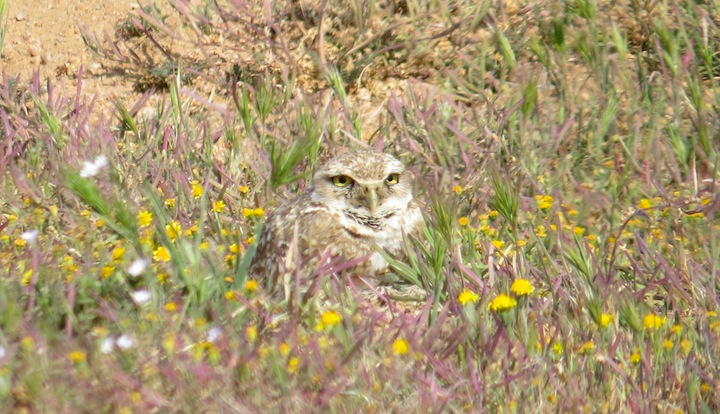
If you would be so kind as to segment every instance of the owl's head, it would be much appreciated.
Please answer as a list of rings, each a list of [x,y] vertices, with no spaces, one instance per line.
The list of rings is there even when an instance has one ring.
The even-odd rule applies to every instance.
[[[391,155],[374,151],[356,151],[342,154],[332,159],[318,169],[313,176],[312,189],[312,199],[352,217],[361,222],[373,224],[379,219],[388,218],[397,212],[405,210],[412,199],[412,177],[401,162]]]

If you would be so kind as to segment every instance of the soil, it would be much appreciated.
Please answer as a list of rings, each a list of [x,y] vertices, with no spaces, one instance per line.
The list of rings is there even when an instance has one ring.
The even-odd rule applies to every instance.
[[[119,24],[131,16],[137,16],[139,4],[133,1],[121,2],[102,0],[67,0],[63,2],[50,2],[42,0],[9,1],[5,42],[0,61],[0,71],[12,78],[20,76],[20,83],[28,83],[35,73],[39,73],[41,83],[48,79],[67,96],[73,96],[77,87],[78,75],[82,69],[82,93],[97,96],[97,106],[102,110],[112,110],[116,101],[132,106],[141,96],[135,81],[113,70],[112,63],[96,55],[85,45],[81,32],[82,26],[98,38],[113,39]],[[409,87],[428,88],[424,82],[413,82],[413,87],[408,84],[407,76],[390,75],[375,79],[370,72],[362,77],[363,85],[351,91],[351,101],[363,120],[364,125],[363,138],[367,140],[377,129],[381,116],[381,109],[392,93],[400,94]],[[304,58],[297,57],[300,65],[305,67],[297,82],[309,90],[316,89],[318,76],[308,54],[300,49],[299,54],[305,54]],[[246,51],[225,51],[227,60],[222,70],[228,70],[234,62],[251,61],[257,50],[251,47]],[[193,49],[175,44],[172,51],[179,56],[188,56],[200,58]],[[159,8],[170,15],[177,14],[166,4],[158,4]],[[192,85],[203,91],[212,86],[199,83]],[[146,105],[152,106],[151,102],[160,97],[156,94]],[[305,37],[312,38],[312,33],[306,33]],[[305,42],[312,45],[312,39]],[[253,44],[250,38],[247,44]]]
[[[99,0],[67,0],[60,2],[41,0],[9,1],[6,30],[6,36],[0,68],[9,77],[20,76],[21,82],[27,82],[35,72],[39,73],[41,82],[48,78],[57,80],[53,83],[69,89],[75,89],[78,71],[83,68],[83,90],[98,97],[101,102],[108,102],[120,96],[137,95],[132,88],[132,84],[119,77],[106,76],[101,63],[84,44],[79,27],[84,26],[89,28],[95,33],[113,33],[118,22],[132,13],[139,6],[134,1],[122,2]]]

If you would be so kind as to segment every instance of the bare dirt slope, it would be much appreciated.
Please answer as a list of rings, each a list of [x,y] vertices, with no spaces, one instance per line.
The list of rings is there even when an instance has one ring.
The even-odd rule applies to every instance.
[[[78,27],[83,26],[90,27],[94,33],[113,33],[115,25],[135,9],[138,4],[131,1],[123,2],[100,0],[68,0],[62,1],[27,0],[9,2],[6,40],[0,64],[0,69],[12,77],[20,75],[23,80],[29,79],[35,70],[40,72],[40,79],[57,79],[59,84],[74,87],[78,71],[82,66],[84,73],[83,89],[101,98],[111,98],[133,93],[131,85],[119,77],[105,75],[100,61],[96,59],[84,44]]]

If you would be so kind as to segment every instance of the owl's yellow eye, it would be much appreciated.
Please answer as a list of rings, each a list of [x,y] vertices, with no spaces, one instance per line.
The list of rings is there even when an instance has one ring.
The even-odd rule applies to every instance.
[[[347,176],[343,175],[338,175],[340,176],[336,176],[332,177],[332,181],[335,186],[341,187],[345,187],[349,185],[353,182],[351,178]]]
[[[399,174],[395,173],[391,174],[386,178],[386,183],[390,185],[393,185],[398,183],[399,181]]]

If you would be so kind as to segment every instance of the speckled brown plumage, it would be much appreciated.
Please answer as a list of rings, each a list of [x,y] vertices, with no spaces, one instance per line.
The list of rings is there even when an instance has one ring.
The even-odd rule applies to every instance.
[[[412,196],[412,177],[399,160],[388,154],[372,151],[354,151],[337,156],[319,168],[314,175],[310,189],[295,199],[281,206],[268,217],[258,241],[256,252],[249,269],[250,276],[265,282],[266,288],[275,289],[279,281],[292,275],[306,278],[315,273],[318,267],[332,263],[342,267],[342,263],[355,263],[344,271],[356,277],[373,277],[387,271],[388,264],[377,251],[378,247],[394,255],[401,254],[404,234],[415,236],[422,230],[423,222],[421,211]]]

